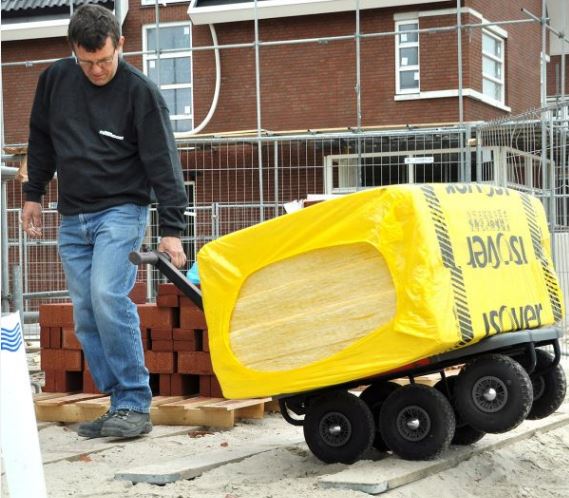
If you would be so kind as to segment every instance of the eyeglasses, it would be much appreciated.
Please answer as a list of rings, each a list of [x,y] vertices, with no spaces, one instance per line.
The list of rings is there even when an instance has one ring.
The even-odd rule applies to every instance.
[[[89,70],[93,69],[95,65],[100,68],[103,69],[107,67],[112,64],[117,49],[115,48],[112,55],[108,57],[95,61],[88,61],[79,59],[75,54],[76,63],[84,69]]]

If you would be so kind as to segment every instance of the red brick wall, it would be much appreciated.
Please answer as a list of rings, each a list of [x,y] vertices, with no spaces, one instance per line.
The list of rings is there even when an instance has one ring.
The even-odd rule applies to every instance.
[[[351,40],[319,44],[260,47],[262,128],[273,130],[301,130],[323,128],[344,128],[356,125],[356,93],[355,42]],[[456,122],[458,118],[458,100],[454,98],[404,101],[395,101],[395,37],[385,36],[361,40],[361,90],[362,124],[367,126]],[[253,129],[257,127],[255,88],[255,54],[252,48],[223,49],[221,58],[222,74],[221,93],[216,113],[205,132]],[[539,105],[539,71],[540,29],[537,24],[505,26],[509,34],[506,44],[507,102],[514,114]],[[4,109],[7,144],[27,141],[29,111],[39,73],[46,65],[3,67]],[[456,32],[420,34],[421,86],[422,91],[458,88]],[[334,14],[265,20],[260,23],[260,39],[265,41],[354,34],[355,13]],[[196,51],[193,59],[195,124],[199,124],[209,110],[215,83],[214,58],[212,51]],[[69,55],[69,48],[62,38],[2,43],[3,62],[54,58]],[[463,33],[463,87],[481,91],[481,74],[480,29],[474,29]],[[464,4],[477,10],[490,20],[522,18],[521,6],[538,13],[541,0],[521,0],[502,2],[491,0],[466,0]],[[132,1],[124,27],[126,52],[140,50],[142,42],[141,25],[155,23],[155,7],[143,7]],[[253,22],[221,23],[216,28],[220,44],[250,42],[254,40]],[[361,11],[361,33],[394,30],[393,9]],[[464,107],[466,120],[489,119],[504,115],[503,111],[467,98]],[[161,23],[187,19],[187,4],[160,7]],[[455,25],[456,16],[420,18],[420,28]],[[196,26],[192,29],[194,46],[212,45],[208,26]],[[129,57],[128,61],[141,68],[142,56]],[[435,4],[435,8],[454,7],[454,2]],[[463,22],[479,22],[475,17],[465,16]]]
[[[31,109],[38,77],[49,64],[35,64],[31,67],[17,66],[3,66],[2,70],[3,86],[3,103],[5,134],[5,143],[23,143],[27,141],[29,116]],[[70,50],[64,38],[53,38],[48,40],[30,40],[7,42],[2,42],[2,63],[17,62],[52,59],[66,56],[70,54]]]

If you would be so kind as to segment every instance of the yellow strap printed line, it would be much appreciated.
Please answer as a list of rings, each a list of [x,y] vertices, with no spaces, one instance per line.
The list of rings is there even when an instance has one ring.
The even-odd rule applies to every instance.
[[[461,334],[461,340],[457,346],[463,346],[472,341],[474,334],[462,269],[456,265],[452,246],[448,232],[448,228],[446,222],[439,200],[432,186],[426,185],[421,187],[431,214],[444,266],[450,270],[454,301],[454,312]]]
[[[552,308],[554,319],[557,323],[563,317],[561,305],[557,291],[557,281],[550,267],[546,258],[541,244],[542,236],[541,230],[537,220],[536,214],[531,202],[530,198],[527,194],[519,193],[529,228],[533,248],[536,257],[541,264],[544,276],[546,287]]]

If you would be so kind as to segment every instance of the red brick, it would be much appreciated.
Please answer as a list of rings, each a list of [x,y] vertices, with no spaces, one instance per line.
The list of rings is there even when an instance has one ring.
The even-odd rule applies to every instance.
[[[195,342],[196,341],[194,329],[176,328],[173,329],[173,334],[172,336],[174,340],[191,340]]]
[[[64,360],[65,370],[69,372],[82,372],[83,368],[83,352],[80,350],[64,350]]]
[[[175,308],[179,307],[179,296],[177,295],[158,295],[156,299],[156,302],[157,306],[162,307],[168,307]]]
[[[200,375],[199,378],[199,394],[203,396],[211,396],[211,376],[209,375]]]
[[[159,377],[159,395],[163,396],[167,396],[171,395],[171,374],[160,374]]]
[[[174,341],[173,342],[173,350],[176,351],[196,351],[196,344],[194,340],[176,340]]]
[[[83,373],[83,392],[88,393],[100,393],[100,392],[97,388],[93,379],[90,371],[86,368],[84,368]]]
[[[170,373],[174,373],[175,359],[174,353],[167,352],[145,351],[145,359],[146,365],[148,369],[151,373],[162,374]]]
[[[73,308],[71,303],[59,303],[57,304],[44,304],[40,305],[39,316],[40,325],[51,327],[61,327],[71,325],[73,325]]]
[[[180,328],[187,329],[203,329],[207,328],[204,312],[197,307],[189,298],[181,297],[180,300]]]
[[[50,348],[50,327],[40,326],[40,348]]]
[[[65,349],[74,350],[78,350],[83,349],[75,333],[74,327],[67,326],[62,328],[62,347]]]
[[[144,328],[172,328],[178,326],[177,313],[177,309],[173,308],[161,308],[153,304],[141,304],[136,306],[140,317],[141,327]]]
[[[173,342],[172,340],[159,340],[155,341],[152,341],[151,346],[151,350],[154,351],[170,352],[174,351],[174,347]]]
[[[62,347],[62,328],[60,327],[51,327],[49,328],[50,334],[50,345],[49,347],[53,349],[57,349]]]
[[[136,282],[133,288],[129,294],[130,299],[136,304],[145,304],[147,301],[147,287],[145,282]]]
[[[41,369],[45,371],[51,370],[52,371],[59,369],[63,370],[64,360],[64,350],[60,349],[42,349],[40,353]]]
[[[181,290],[177,288],[174,284],[170,283],[162,283],[164,284],[159,284],[158,289],[158,296],[174,295],[181,296],[182,294]]]
[[[182,351],[178,353],[178,367],[177,369],[178,373],[185,373],[201,375],[211,375],[213,372],[210,355],[205,352],[198,352]]]
[[[211,390],[211,396],[214,397],[223,397],[223,395],[221,387],[217,378],[215,375],[212,375],[210,380]]]
[[[150,337],[152,342],[156,341],[167,340],[173,340],[173,328],[151,328],[150,331]]]

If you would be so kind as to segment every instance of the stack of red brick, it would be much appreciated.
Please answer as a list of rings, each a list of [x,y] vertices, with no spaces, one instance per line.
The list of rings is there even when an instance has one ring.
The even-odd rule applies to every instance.
[[[182,395],[199,394],[205,396],[222,397],[221,389],[212,369],[206,324],[203,311],[198,308],[172,284],[160,284],[155,304],[146,303],[145,285],[139,282],[131,294],[131,298],[136,303],[141,323],[141,336],[145,352],[146,365],[150,372],[151,387],[154,395]],[[41,367],[45,372],[45,392],[81,391],[87,393],[98,393],[74,332],[72,307],[70,303],[41,305],[40,310]]]

